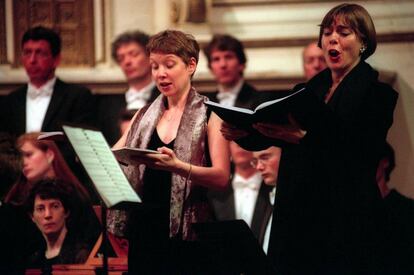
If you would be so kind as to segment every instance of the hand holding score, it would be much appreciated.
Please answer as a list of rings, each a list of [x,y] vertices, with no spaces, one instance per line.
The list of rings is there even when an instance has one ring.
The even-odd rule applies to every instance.
[[[225,139],[230,141],[235,140],[248,136],[249,133],[247,131],[240,129],[235,126],[230,124],[223,121],[221,125],[220,132],[221,132]]]
[[[150,153],[137,157],[133,158],[140,164],[143,164],[150,168],[155,169],[164,170],[173,172],[178,165],[180,161],[172,150],[166,147],[161,147],[156,150],[161,153],[160,154]]]
[[[254,128],[264,135],[271,138],[276,139],[282,140],[288,143],[298,144],[302,138],[306,135],[306,131],[300,128],[300,126],[290,113],[288,117],[290,123],[281,125],[269,123],[258,123],[253,125]]]
[[[253,124],[253,127],[265,136],[273,139],[277,139],[282,140],[288,143],[298,144],[305,135],[306,131],[302,129],[290,113],[288,116],[289,124],[259,123]],[[247,131],[240,129],[233,125],[223,122],[220,130],[225,139],[230,140],[236,140],[248,136],[249,134]]]

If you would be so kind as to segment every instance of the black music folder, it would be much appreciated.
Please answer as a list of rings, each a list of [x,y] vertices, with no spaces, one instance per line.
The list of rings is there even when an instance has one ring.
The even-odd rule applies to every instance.
[[[280,124],[288,123],[288,118],[287,116],[290,110],[290,104],[294,102],[295,98],[305,91],[305,87],[295,91],[284,97],[264,102],[259,105],[253,110],[232,106],[226,106],[216,102],[210,101],[204,102],[207,107],[217,114],[222,120],[241,129],[249,131],[254,131],[252,124],[262,122],[270,122]]]

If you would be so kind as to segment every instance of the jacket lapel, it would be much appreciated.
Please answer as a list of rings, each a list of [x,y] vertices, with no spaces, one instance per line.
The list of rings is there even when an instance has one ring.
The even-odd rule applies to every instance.
[[[270,204],[269,193],[272,189],[272,187],[267,185],[262,182],[261,185],[255,207],[253,215],[251,227],[252,231],[259,241],[263,241],[263,236],[261,236],[262,227],[266,227],[269,216],[267,210],[272,209],[272,205]]]
[[[58,111],[60,107],[64,101],[66,93],[65,87],[64,86],[62,82],[58,79],[57,79],[55,84],[50,102],[46,112],[44,120],[42,126],[42,130],[46,130]]]
[[[236,218],[235,210],[234,195],[234,191],[232,187],[229,188],[231,189],[231,190],[226,197],[225,203],[222,206],[224,207],[219,211],[222,211],[223,215],[223,216],[228,217],[229,220],[232,220]],[[231,186],[231,182],[230,185]]]
[[[152,102],[159,96],[160,92],[158,90],[156,86],[152,89],[151,94],[151,95],[148,102],[146,103],[150,103]]]
[[[15,109],[10,111],[17,113],[14,117],[15,121],[11,122],[6,122],[8,123],[12,123],[16,125],[16,133],[21,134],[26,132],[26,97],[27,93],[28,85],[26,85],[17,91],[16,104],[13,104],[13,105]]]
[[[251,108],[253,99],[252,96],[253,96],[252,93],[255,92],[253,88],[246,83],[244,83],[235,102],[235,106],[245,108]]]

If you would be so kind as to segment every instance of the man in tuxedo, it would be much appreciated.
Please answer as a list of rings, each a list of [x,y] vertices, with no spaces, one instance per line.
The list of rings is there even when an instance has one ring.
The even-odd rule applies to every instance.
[[[327,67],[325,59],[323,55],[322,49],[318,46],[317,42],[311,42],[304,48],[302,53],[303,69],[306,81],[310,80],[311,78]]]
[[[208,196],[209,200],[214,212],[215,218],[220,221],[227,220],[242,219],[249,225],[257,239],[259,240],[261,225],[264,219],[265,211],[270,205],[268,194],[272,188],[262,183],[262,177],[251,164],[253,157],[253,153],[242,148],[234,142],[230,142],[230,149],[233,166],[233,172],[227,189],[223,192],[213,191],[209,191]]]
[[[276,186],[278,176],[279,164],[282,150],[278,147],[273,146],[261,151],[253,152],[253,158],[250,164],[260,172],[264,182],[268,187],[271,187],[271,191],[267,191],[267,199],[268,203],[264,211],[262,222],[259,229],[259,242],[263,245],[263,250],[267,253],[270,235],[270,231],[272,222],[272,218],[273,206],[275,202]]]
[[[395,167],[395,151],[389,143],[385,143],[382,148],[379,162],[376,174],[376,178],[380,193],[384,200],[386,217],[386,233],[387,239],[383,240],[386,246],[384,258],[388,274],[414,274],[414,264],[412,260],[414,253],[414,239],[411,237],[414,230],[414,200],[401,193],[397,190],[388,186],[391,174]]]
[[[94,98],[90,91],[86,88],[79,86],[65,83],[55,76],[55,71],[61,60],[61,39],[57,33],[51,29],[40,26],[29,29],[23,36],[21,43],[21,61],[29,78],[29,83],[12,92],[4,98],[1,116],[2,122],[0,131],[8,132],[17,136],[26,132],[41,131],[56,131],[61,130],[61,124],[65,122],[89,125],[93,124],[95,109]]]
[[[246,83],[243,76],[247,60],[244,50],[243,44],[233,36],[225,34],[218,34],[213,36],[212,40],[208,43],[204,49],[204,52],[208,61],[208,66],[211,72],[214,76],[217,83],[218,91],[211,93],[204,93],[211,101],[218,102],[225,105],[253,109],[261,102],[261,98],[258,96],[262,96],[254,87]]]
[[[149,56],[146,50],[146,46],[149,40],[149,36],[147,34],[137,30],[120,34],[112,43],[112,57],[122,70],[128,83],[129,88],[125,94],[119,94],[100,96],[98,102],[99,125],[104,135],[110,144],[114,144],[120,137],[120,131],[119,126],[122,113],[139,109],[151,102],[160,94],[152,78],[149,60]]]

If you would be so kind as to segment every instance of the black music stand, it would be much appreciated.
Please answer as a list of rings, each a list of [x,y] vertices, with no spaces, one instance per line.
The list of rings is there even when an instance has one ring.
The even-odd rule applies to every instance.
[[[196,241],[183,241],[171,239],[167,240],[165,238],[156,240],[157,242],[161,241],[160,249],[150,251],[142,249],[148,246],[155,235],[153,232],[149,233],[153,237],[145,239],[145,237],[137,240],[133,238],[130,241],[130,251],[128,259],[129,267],[129,274],[245,274],[275,274],[274,270],[261,247],[248,226],[243,220],[234,220],[232,221],[226,221],[202,223],[193,224],[193,229],[198,238]],[[145,226],[154,226],[150,220]],[[136,231],[133,231],[131,236],[137,236]],[[140,245],[138,241],[145,242],[148,244]]]

